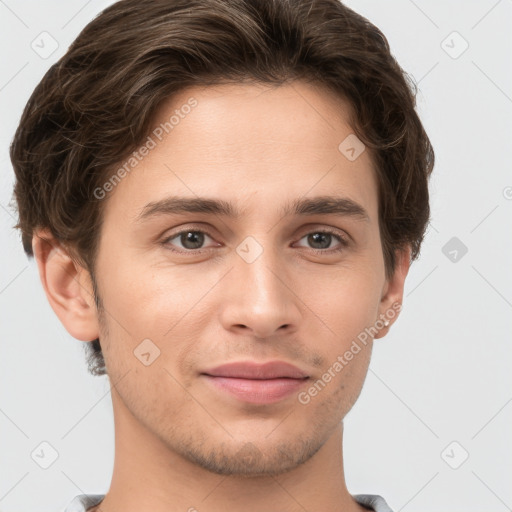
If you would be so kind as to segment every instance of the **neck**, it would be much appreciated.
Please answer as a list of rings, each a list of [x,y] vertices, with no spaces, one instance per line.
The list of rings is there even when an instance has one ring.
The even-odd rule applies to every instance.
[[[163,441],[143,425],[127,410],[122,401],[112,388],[115,424],[115,456],[113,474],[110,488],[102,502],[89,511],[108,512],[119,510],[126,512],[149,510],[153,512],[197,511],[220,512],[236,509],[242,509],[247,512],[267,510],[285,510],[291,512],[309,510],[321,510],[327,512],[360,512],[366,509],[356,503],[347,490],[344,476],[342,447],[343,427],[341,423],[318,451],[304,463],[283,474],[250,477],[218,475],[202,468],[170,450]]]

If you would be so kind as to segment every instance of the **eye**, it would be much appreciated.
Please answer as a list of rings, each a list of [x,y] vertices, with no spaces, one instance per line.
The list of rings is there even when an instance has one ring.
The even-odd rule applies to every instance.
[[[183,229],[162,240],[162,245],[173,252],[198,254],[209,250],[213,247],[203,247],[208,238],[213,242],[213,237],[207,231],[196,229]],[[307,243],[311,245],[310,250],[315,253],[320,254],[328,254],[342,252],[349,244],[348,240],[338,232],[333,230],[317,230],[309,233],[302,237],[299,242],[305,239]],[[339,245],[333,248],[332,245],[337,240]]]
[[[212,238],[207,232],[200,230],[186,229],[175,233],[171,236],[164,239],[161,243],[165,246],[173,245],[177,243],[181,244],[181,250],[177,250],[171,247],[169,249],[176,252],[191,252],[189,251],[201,252],[202,246],[205,242],[205,238]],[[176,239],[176,242],[172,243],[170,242]]]
[[[313,231],[301,238],[301,240],[306,239],[307,243],[311,244],[313,252],[320,254],[325,253],[341,252],[343,250],[348,246],[348,240],[337,232],[329,230],[321,230],[317,231]],[[331,243],[336,240],[338,240],[340,246],[332,248]]]

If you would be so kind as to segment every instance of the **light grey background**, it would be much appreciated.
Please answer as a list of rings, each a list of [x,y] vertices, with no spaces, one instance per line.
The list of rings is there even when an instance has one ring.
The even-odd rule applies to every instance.
[[[381,493],[396,512],[463,510],[467,512],[512,510],[512,432],[511,340],[512,314],[512,176],[510,160],[512,125],[512,0],[453,1],[399,0],[351,0],[346,3],[383,30],[398,61],[419,83],[418,108],[436,152],[436,165],[431,183],[432,220],[419,260],[413,264],[407,280],[403,312],[387,337],[376,342],[371,366],[361,397],[345,421],[345,466],[348,486],[351,493]],[[7,150],[27,99],[49,66],[59,58],[86,23],[111,2],[95,0],[45,1],[0,0],[1,103],[0,266],[1,353],[0,358],[0,511],[7,512],[62,510],[77,493],[105,493],[110,483],[114,455],[112,414],[108,379],[87,374],[82,343],[72,338],[61,325],[44,296],[35,263],[25,257],[10,203],[14,178]],[[43,59],[30,45],[45,30],[59,43],[57,51]],[[58,452],[58,459],[47,469],[42,469],[31,456],[32,452],[51,454],[44,440]],[[469,251],[462,255],[461,242]],[[459,56],[467,41],[468,49]]]

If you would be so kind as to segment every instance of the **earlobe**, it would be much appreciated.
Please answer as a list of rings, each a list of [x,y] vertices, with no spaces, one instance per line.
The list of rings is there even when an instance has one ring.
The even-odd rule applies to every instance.
[[[408,246],[404,249],[395,251],[396,257],[396,264],[394,274],[386,281],[381,299],[379,310],[379,318],[382,327],[374,338],[376,339],[384,337],[398,317],[402,307],[403,301],[403,296],[405,280],[409,270],[411,261],[411,247]]]
[[[52,308],[70,335],[81,341],[90,341],[99,337],[99,330],[96,307],[89,272],[81,266],[74,262],[69,253],[53,236],[48,230],[36,230],[33,235],[32,244],[35,259],[37,263],[40,279],[49,302]]]

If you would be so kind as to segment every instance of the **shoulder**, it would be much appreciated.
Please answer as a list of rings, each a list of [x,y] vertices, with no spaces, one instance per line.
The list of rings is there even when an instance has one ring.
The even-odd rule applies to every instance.
[[[68,505],[63,512],[96,512],[99,506],[105,495],[103,494],[81,494],[74,497],[73,499]]]
[[[370,510],[374,512],[393,512],[382,496],[378,495],[366,494],[359,494],[353,496],[357,503],[366,507]]]

